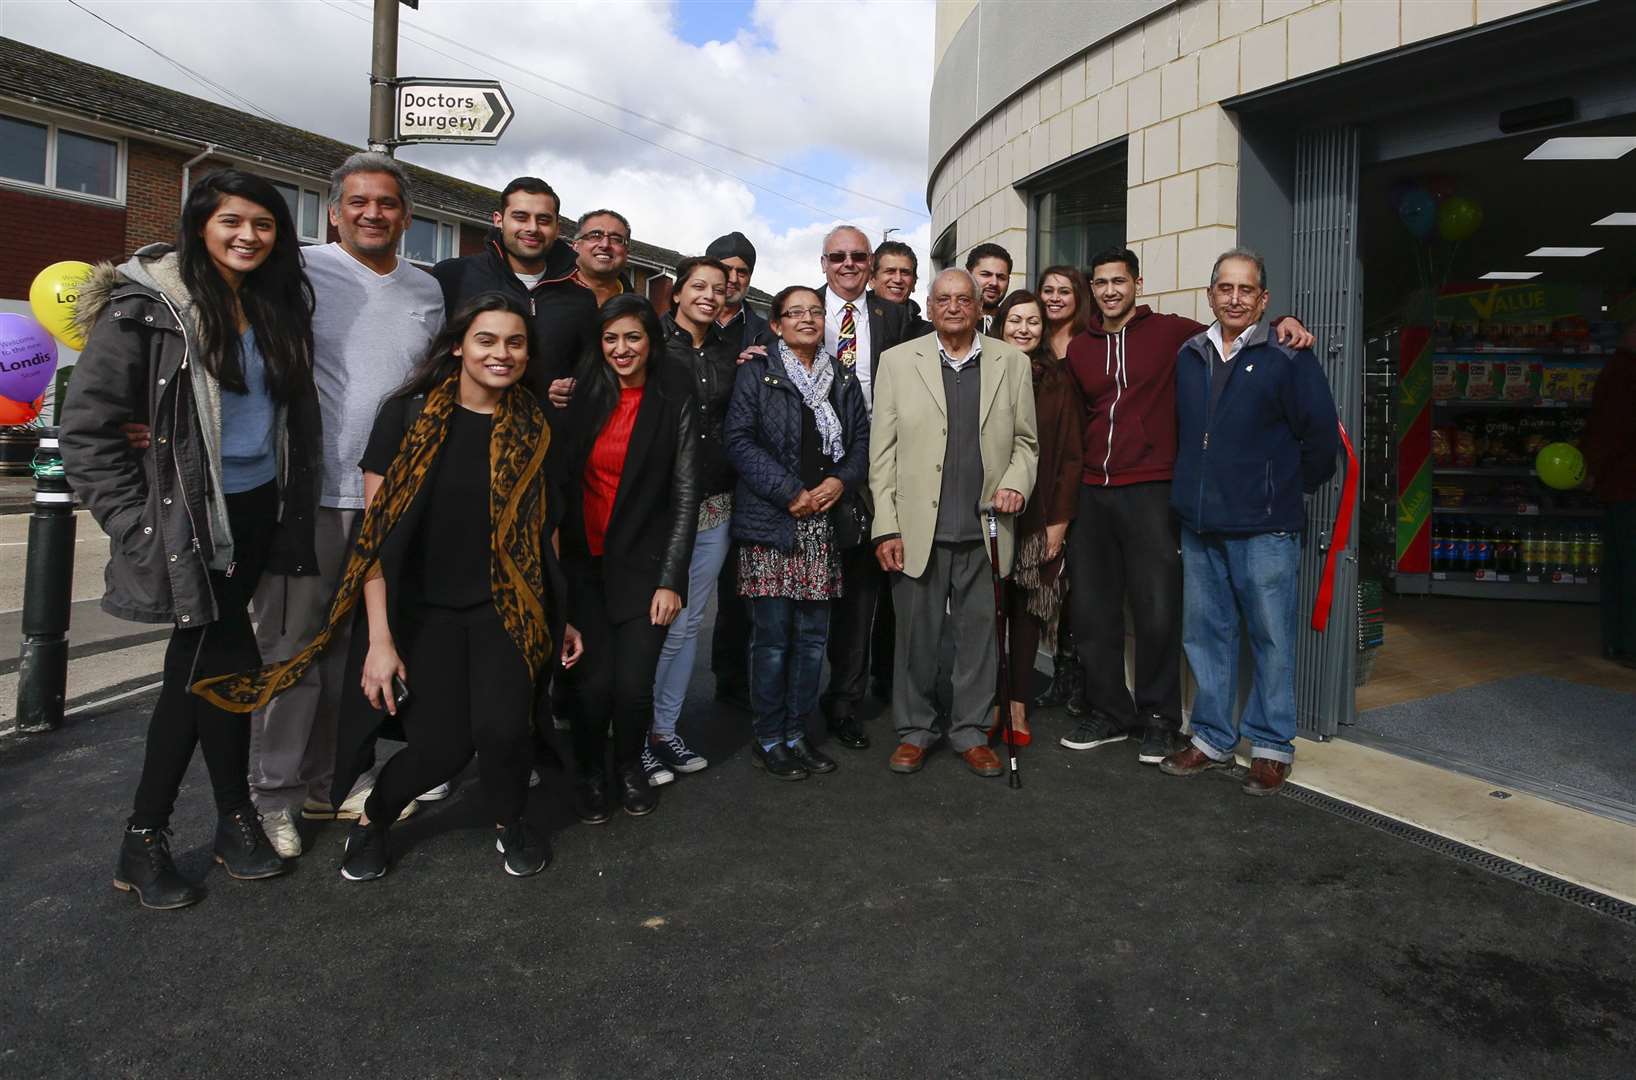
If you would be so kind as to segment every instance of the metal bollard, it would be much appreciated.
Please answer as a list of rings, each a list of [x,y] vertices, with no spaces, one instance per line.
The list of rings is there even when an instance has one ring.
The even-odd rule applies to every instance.
[[[64,713],[76,524],[71,491],[64,475],[57,428],[42,428],[32,467],[36,483],[33,512],[29,524],[17,705],[17,727],[24,732],[45,732],[60,726]]]

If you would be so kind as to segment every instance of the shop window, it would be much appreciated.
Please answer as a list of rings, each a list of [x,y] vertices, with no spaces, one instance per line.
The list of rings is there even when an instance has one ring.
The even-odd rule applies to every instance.
[[[1126,220],[1127,152],[1123,145],[1067,163],[1028,186],[1032,210],[1033,233],[1029,249],[1035,261],[1031,271],[1059,263],[1086,268],[1091,256],[1106,248],[1126,244]]]
[[[412,218],[402,240],[401,254],[413,263],[432,264],[458,254],[458,231],[456,226],[438,221],[432,218],[417,215]]]
[[[324,242],[325,222],[321,215],[322,204],[319,193],[315,190],[275,180],[270,182],[285,200],[292,218],[296,224],[298,237],[302,243],[314,244]]]
[[[0,178],[111,200],[119,197],[120,144],[116,141],[62,129],[53,124],[32,122],[9,116],[0,116]]]

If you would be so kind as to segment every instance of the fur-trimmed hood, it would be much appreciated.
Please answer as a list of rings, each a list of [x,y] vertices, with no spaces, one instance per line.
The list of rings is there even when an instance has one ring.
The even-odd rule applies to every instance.
[[[121,265],[110,261],[99,263],[81,287],[75,310],[75,323],[87,336],[102,313],[117,295],[148,294],[152,299],[167,301],[188,323],[188,330],[196,333],[197,327],[192,318],[192,300],[181,278],[178,254],[170,244],[156,243],[141,248]]]

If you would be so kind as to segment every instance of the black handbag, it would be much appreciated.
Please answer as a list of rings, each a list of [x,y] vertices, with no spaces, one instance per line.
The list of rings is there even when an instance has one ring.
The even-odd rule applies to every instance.
[[[829,513],[836,544],[842,550],[851,549],[869,541],[872,527],[872,511],[863,492],[846,490]]]

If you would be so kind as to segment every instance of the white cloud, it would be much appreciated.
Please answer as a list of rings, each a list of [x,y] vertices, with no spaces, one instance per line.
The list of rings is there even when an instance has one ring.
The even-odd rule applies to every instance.
[[[608,108],[531,75],[537,74],[755,154],[905,206],[923,210],[933,22],[930,0],[758,1],[749,22],[729,39],[695,47],[676,37],[674,7],[663,0],[561,0],[551,3],[433,2],[401,11],[400,75],[498,77],[506,83],[518,116],[495,148],[413,147],[401,152],[408,159],[496,187],[524,171],[542,174],[562,193],[567,213],[609,204],[630,215],[639,237],[690,254],[735,227],[749,234],[760,250],[756,285],[766,288],[815,279],[820,238],[836,220],[856,221],[877,241],[883,228],[897,226],[925,260],[929,247],[927,219],[787,174]],[[352,142],[363,142],[367,128],[368,5],[351,0],[286,4],[210,4],[149,0],[139,4],[84,0],[87,6],[186,65],[298,126]],[[7,0],[0,29],[8,36],[200,96],[237,104],[202,88],[152,54],[62,2]],[[592,115],[743,178],[723,176],[578,115]],[[456,44],[426,38],[421,29],[441,34],[506,63],[482,58]],[[751,184],[780,191],[827,213],[790,203]]]

